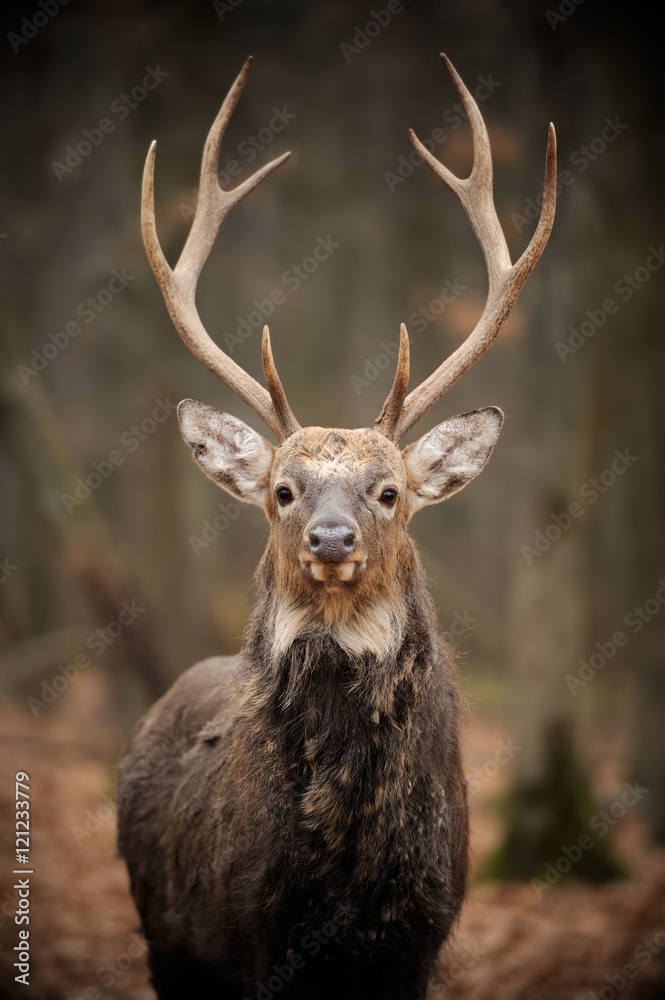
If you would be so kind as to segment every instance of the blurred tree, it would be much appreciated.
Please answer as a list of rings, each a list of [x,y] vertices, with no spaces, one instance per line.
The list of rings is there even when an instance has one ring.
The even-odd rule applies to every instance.
[[[45,392],[39,384],[33,385],[29,393],[20,392],[13,377],[20,357],[15,323],[5,314],[3,321],[0,390],[0,417],[13,458],[24,482],[24,490],[31,495],[35,510],[54,536],[64,567],[82,588],[100,627],[114,621],[125,605],[141,604],[140,585],[131,577],[128,555],[114,538],[96,507],[93,496],[67,510],[61,499],[71,488],[70,484],[81,481]],[[121,641],[136,674],[143,684],[148,698],[160,697],[166,686],[152,629],[138,616],[131,626],[122,630]]]
[[[508,825],[504,847],[491,866],[495,873],[531,877],[588,831],[595,809],[579,744],[580,700],[563,675],[576,676],[595,639],[610,634],[622,621],[638,582],[651,578],[654,591],[663,565],[663,478],[656,471],[654,434],[663,429],[663,413],[653,372],[663,370],[663,337],[657,330],[655,296],[646,293],[630,302],[613,287],[624,263],[641,264],[663,211],[654,175],[641,176],[637,164],[663,162],[663,136],[645,123],[662,119],[662,99],[656,81],[636,71],[627,93],[625,23],[605,23],[602,46],[587,17],[573,25],[585,59],[571,60],[564,39],[538,39],[523,64],[533,92],[555,91],[572,155],[564,145],[559,169],[573,169],[569,190],[562,188],[557,220],[546,258],[550,277],[546,285],[543,269],[534,280],[540,283],[531,304],[529,352],[523,359],[522,419],[529,422],[531,439],[520,462],[520,502],[515,525],[522,549],[511,594],[509,647],[513,670],[514,727],[523,750],[516,760],[514,785],[507,805]],[[635,775],[651,790],[645,801],[656,838],[664,838],[665,757],[655,752],[665,708],[662,623],[651,625],[642,647],[632,644],[624,658],[638,667]],[[640,459],[629,485],[619,483],[596,509],[588,501],[595,487],[581,488],[613,462],[617,447],[627,445]],[[576,875],[596,878],[618,872],[605,841],[593,836],[594,845],[575,866]],[[617,121],[622,132],[637,125],[626,106],[642,120],[633,141],[602,159],[604,141],[593,138],[604,123]],[[597,99],[599,89],[622,114],[599,121]],[[608,325],[590,346],[578,331],[583,322],[587,331],[595,315],[598,329]],[[613,234],[621,240],[612,254],[602,255],[597,248]],[[627,408],[617,403],[626,391],[642,405]],[[597,309],[611,294],[617,303],[611,314]],[[593,182],[577,175],[580,166],[594,169]],[[561,351],[576,327],[575,351]],[[640,189],[643,196],[637,203],[623,194]],[[576,502],[579,523],[568,513]]]

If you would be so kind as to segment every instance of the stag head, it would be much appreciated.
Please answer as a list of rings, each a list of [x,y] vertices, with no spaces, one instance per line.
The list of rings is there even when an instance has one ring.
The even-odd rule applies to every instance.
[[[214,344],[202,325],[195,304],[196,283],[225,214],[288,157],[288,153],[268,164],[231,192],[220,189],[216,175],[221,140],[250,70],[251,60],[246,63],[225,100],[205,143],[196,215],[177,267],[170,269],[156,236],[153,187],[155,143],[150,147],[144,175],[142,225],[145,247],[176,328],[193,354],[244,400],[277,436],[277,447],[235,416],[193,400],[183,400],[178,409],[180,427],[198,465],[210,479],[241,500],[262,506],[272,527],[266,555],[277,591],[283,596],[284,618],[296,619],[315,605],[323,619],[340,623],[344,608],[387,607],[398,599],[399,581],[415,557],[406,527],[412,515],[423,506],[445,500],[470,482],[484,467],[498,438],[504,416],[496,406],[448,418],[402,451],[398,441],[488,349],[500,331],[548,239],[554,217],[556,180],[555,130],[550,124],[542,210],[537,228],[525,252],[513,265],[493,202],[491,153],[487,131],[476,103],[447,58],[441,56],[470,120],[475,151],[470,177],[458,179],[411,134],[413,144],[433,170],[462,202],[483,251],[489,276],[488,298],[483,314],[466,341],[428,378],[408,395],[410,341],[403,325],[395,381],[373,429],[301,428],[289,406],[274,363],[267,326],[263,331],[262,356],[267,391]],[[381,648],[390,614],[375,614],[373,648]],[[296,625],[278,630],[279,635],[290,634]]]

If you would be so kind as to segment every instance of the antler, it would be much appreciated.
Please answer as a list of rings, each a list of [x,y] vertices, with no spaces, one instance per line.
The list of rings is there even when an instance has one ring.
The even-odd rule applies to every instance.
[[[163,253],[156,231],[154,199],[154,168],[156,141],[152,142],[147,156],[143,178],[141,216],[141,226],[145,248],[173,322],[181,337],[194,356],[248,404],[282,442],[300,427],[289,406],[274,365],[267,326],[264,330],[262,357],[268,391],[246,372],[214,343],[202,324],[195,303],[197,281],[210,252],[222,221],[230,210],[290,156],[289,151],[263,167],[232,191],[225,191],[219,186],[217,172],[221,141],[245,84],[253,61],[249,57],[228,93],[206,139],[202,159],[199,191],[194,220],[176,267],[171,269]]]
[[[459,178],[433,156],[410,129],[411,141],[428,165],[458,197],[468,216],[485,258],[489,280],[488,298],[483,313],[475,328],[462,345],[432,374],[404,399],[408,374],[408,340],[403,327],[398,364],[398,376],[374,426],[396,443],[489,348],[498,335],[516,302],[522,288],[541,255],[549,237],[554,219],[556,196],[556,138],[553,124],[549,126],[542,208],[536,230],[526,250],[513,266],[493,200],[493,171],[488,133],[477,104],[445,54],[440,54],[469,119],[472,131],[474,155],[472,170],[468,178]]]

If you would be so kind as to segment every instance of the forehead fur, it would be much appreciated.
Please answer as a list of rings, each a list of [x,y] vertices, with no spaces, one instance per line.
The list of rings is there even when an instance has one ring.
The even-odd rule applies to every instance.
[[[315,471],[326,469],[339,472],[352,471],[376,464],[384,465],[395,472],[403,468],[401,451],[379,432],[369,428],[351,429],[308,427],[295,433],[277,449],[275,467],[283,468],[292,462]]]

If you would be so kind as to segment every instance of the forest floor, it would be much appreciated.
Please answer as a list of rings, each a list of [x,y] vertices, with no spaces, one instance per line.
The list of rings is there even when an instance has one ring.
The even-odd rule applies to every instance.
[[[29,997],[33,1000],[153,1000],[137,915],[130,897],[126,872],[115,847],[114,768],[123,739],[107,720],[107,694],[99,675],[82,675],[63,700],[34,719],[24,704],[0,701],[0,752],[3,765],[0,796],[0,997]],[[635,809],[619,820],[608,835],[630,875],[605,886],[582,883],[566,872],[554,886],[474,881],[455,939],[442,956],[428,1000],[613,1000],[654,1000],[665,997],[665,852],[647,848],[642,820]],[[502,763],[511,744],[497,721],[478,713],[470,720],[465,740],[467,773],[471,778],[472,850],[475,871],[497,845],[500,831],[497,805],[507,785],[510,766]],[[21,770],[30,775],[32,812],[30,926],[31,973],[29,989],[14,983],[14,949],[18,929],[14,923],[14,774]],[[630,776],[621,772],[621,748],[609,744],[596,746],[594,788],[610,804]]]

